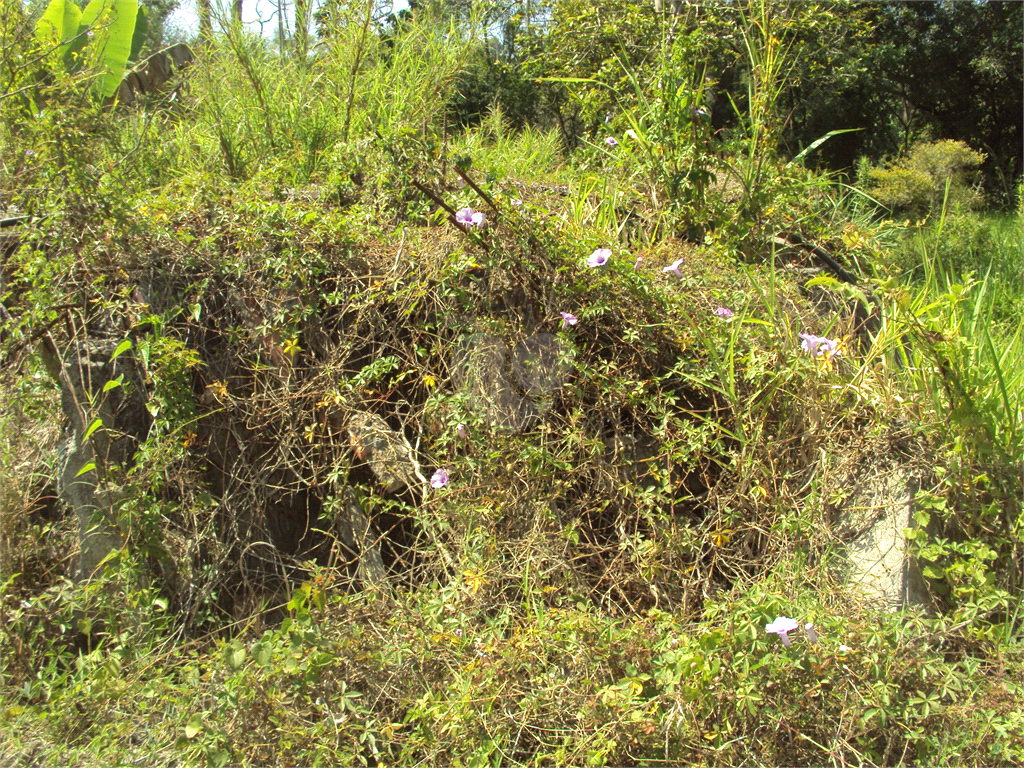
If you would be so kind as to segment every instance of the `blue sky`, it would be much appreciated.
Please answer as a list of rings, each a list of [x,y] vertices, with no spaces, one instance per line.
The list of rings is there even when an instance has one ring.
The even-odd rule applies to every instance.
[[[255,32],[259,29],[261,22],[265,36],[272,36],[277,28],[277,14],[280,0],[243,0],[243,23]],[[187,36],[198,32],[198,19],[195,0],[182,0],[179,7],[170,17],[171,25],[179,27]],[[213,0],[214,8],[220,6],[226,14],[230,4],[227,0]],[[288,20],[292,20],[293,0],[286,0]],[[404,0],[398,0],[392,4],[397,11],[408,6]]]

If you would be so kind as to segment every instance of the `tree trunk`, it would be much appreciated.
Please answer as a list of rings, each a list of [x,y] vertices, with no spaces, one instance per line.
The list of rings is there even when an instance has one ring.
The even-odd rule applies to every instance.
[[[308,52],[309,0],[295,0],[294,6],[295,12],[295,37],[294,41],[296,57],[300,66],[304,65]]]
[[[199,22],[199,30],[200,38],[204,40],[209,40],[212,36],[212,19],[211,0],[198,0],[197,5],[197,10]]]
[[[283,59],[286,53],[287,30],[286,19],[286,0],[279,0],[278,7],[278,39],[280,55]]]

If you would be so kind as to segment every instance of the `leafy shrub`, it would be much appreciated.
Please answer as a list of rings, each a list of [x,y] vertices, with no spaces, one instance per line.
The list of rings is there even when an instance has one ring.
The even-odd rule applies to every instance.
[[[907,156],[885,168],[875,168],[868,171],[867,178],[872,185],[869,191],[880,202],[906,214],[919,216],[933,212],[942,206],[944,199],[953,208],[974,208],[984,200],[982,194],[973,182],[976,171],[986,159],[986,154],[971,150],[964,142],[946,140],[916,144]]]

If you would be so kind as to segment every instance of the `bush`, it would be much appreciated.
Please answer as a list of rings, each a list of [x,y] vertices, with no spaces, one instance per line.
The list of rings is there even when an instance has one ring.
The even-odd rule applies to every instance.
[[[986,159],[986,154],[972,150],[962,142],[950,140],[916,144],[908,155],[886,168],[876,168],[868,170],[869,192],[880,202],[900,212],[916,216],[926,215],[940,208],[944,201],[955,208],[975,208],[983,202],[983,196],[974,180],[977,170]]]

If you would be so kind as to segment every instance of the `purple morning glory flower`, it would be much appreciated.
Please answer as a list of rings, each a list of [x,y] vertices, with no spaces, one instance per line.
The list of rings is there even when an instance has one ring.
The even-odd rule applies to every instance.
[[[588,265],[591,267],[600,267],[605,265],[608,261],[611,255],[611,250],[606,248],[595,250],[588,258]]]
[[[731,318],[734,316],[734,312],[730,309],[725,307],[719,307],[715,310],[715,314],[720,317],[727,318]]]
[[[770,624],[766,624],[766,632],[777,634],[782,641],[784,646],[788,648],[790,643],[787,633],[798,629],[799,625],[794,619],[783,616],[779,616]]]
[[[578,322],[578,318],[574,315],[570,313],[566,312],[560,312],[561,317],[562,315],[563,322],[561,327],[564,328],[568,326],[575,326]]]
[[[635,271],[639,270],[642,260],[643,262],[643,257],[638,256],[634,265],[634,271]]]
[[[448,484],[449,478],[448,471],[444,469],[438,468],[433,475],[430,482],[431,487],[437,489],[443,488]]]
[[[800,333],[799,336],[802,340],[801,347],[804,351],[810,352],[813,357],[840,355],[842,353],[838,348],[839,340],[832,340],[825,337],[820,337],[812,334]]]
[[[520,207],[523,205],[523,201],[517,198],[517,199],[512,199],[511,204],[516,207]]]
[[[467,437],[467,432],[466,425],[462,423],[457,425],[457,434],[460,439],[465,440]]]
[[[482,226],[486,218],[485,214],[481,212],[474,212],[471,208],[467,207],[458,211],[455,218],[457,222],[465,226],[474,227],[478,227]]]
[[[679,268],[683,261],[682,257],[667,267],[663,268],[663,272],[674,272],[678,278],[682,278],[683,276]]]
[[[617,140],[613,137],[610,136],[605,139],[605,142],[608,146],[613,148],[618,145]]]
[[[807,633],[809,641],[812,645],[818,643],[818,637],[813,627],[814,627],[813,623],[809,622],[804,625],[804,628]]]

